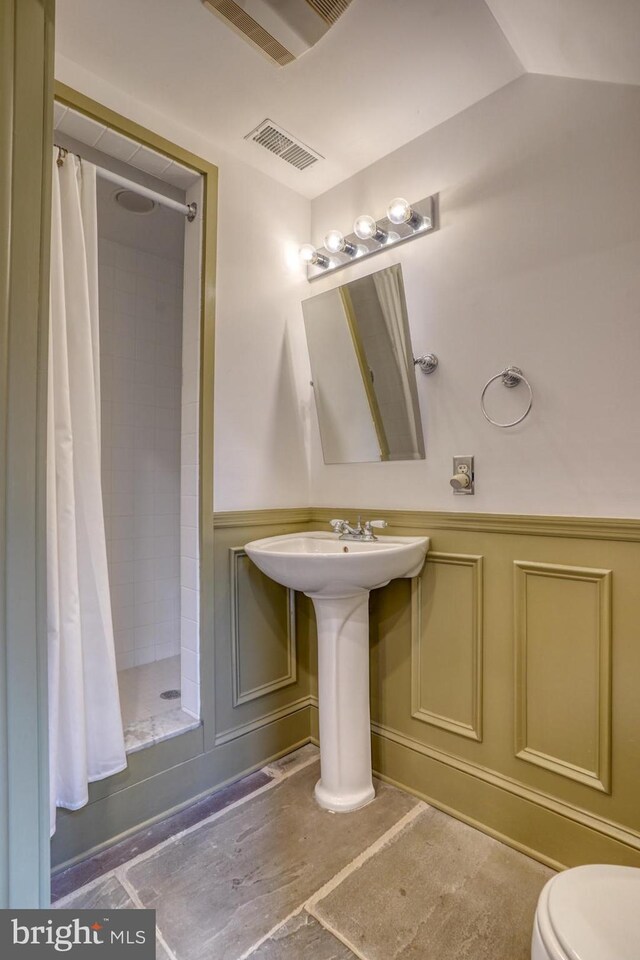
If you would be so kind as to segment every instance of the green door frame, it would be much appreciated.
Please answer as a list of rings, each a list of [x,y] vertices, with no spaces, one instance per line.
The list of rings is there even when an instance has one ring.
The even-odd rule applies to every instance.
[[[0,907],[43,907],[49,904],[49,809],[48,784],[45,524],[46,379],[53,71],[54,0],[4,0],[0,5],[0,674]]]

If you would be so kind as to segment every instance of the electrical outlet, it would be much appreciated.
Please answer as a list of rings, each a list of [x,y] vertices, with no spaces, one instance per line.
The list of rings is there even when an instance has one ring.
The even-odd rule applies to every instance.
[[[461,495],[474,495],[474,456],[454,456],[453,461],[453,475],[454,479],[458,474],[468,475],[470,482],[467,487],[458,486],[453,483],[452,484],[454,494]]]

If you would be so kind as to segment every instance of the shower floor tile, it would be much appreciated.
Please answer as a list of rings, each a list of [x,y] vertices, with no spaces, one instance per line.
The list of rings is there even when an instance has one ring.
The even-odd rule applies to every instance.
[[[57,905],[100,906],[127,892],[139,906],[155,908],[160,940],[170,960],[383,960],[529,960],[531,931],[537,897],[552,871],[520,853],[391,786],[376,782],[376,800],[360,810],[346,815],[332,814],[317,807],[311,794],[320,770],[312,747],[306,747],[284,760],[264,768],[262,775],[274,779],[230,806],[125,864]]]
[[[201,725],[199,721],[181,709],[179,699],[161,699],[160,694],[167,690],[180,689],[180,656],[175,656],[119,671],[118,678],[122,717],[127,752],[131,753]]]
[[[174,656],[143,665],[129,668],[118,672],[118,679],[122,717],[124,725],[153,716],[173,711],[180,705],[180,700],[164,700],[160,698],[160,693],[166,690],[180,688],[180,656]]]

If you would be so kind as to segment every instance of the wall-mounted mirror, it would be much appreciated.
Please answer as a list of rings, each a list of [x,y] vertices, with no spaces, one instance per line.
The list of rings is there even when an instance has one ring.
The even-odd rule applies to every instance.
[[[303,311],[312,375],[312,380],[325,463],[336,463],[424,459],[425,453],[401,266],[397,264],[303,301]]]

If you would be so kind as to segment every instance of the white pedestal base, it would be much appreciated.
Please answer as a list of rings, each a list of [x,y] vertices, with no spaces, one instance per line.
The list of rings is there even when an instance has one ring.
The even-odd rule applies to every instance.
[[[372,782],[369,693],[369,636],[368,591],[363,590],[346,597],[329,597],[310,594],[315,608],[318,632],[318,669],[321,778],[315,788],[315,799],[323,808],[337,812],[346,812],[358,809],[374,799],[375,793]]]

